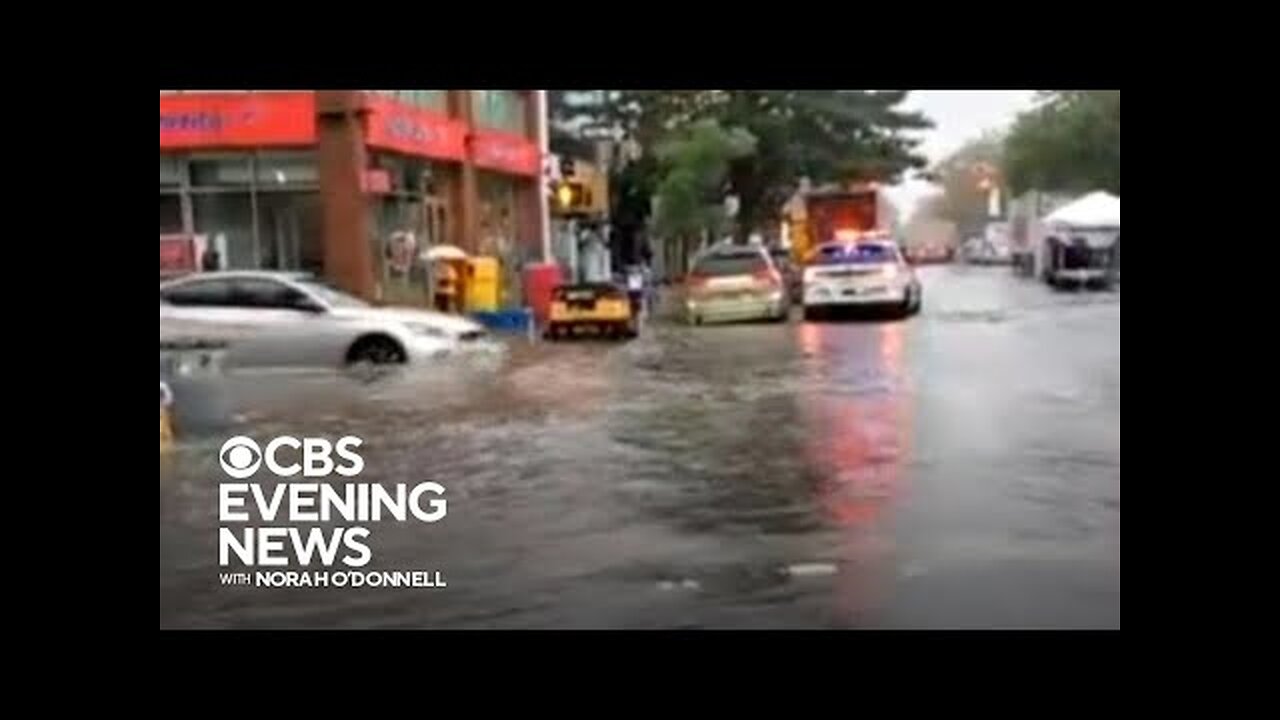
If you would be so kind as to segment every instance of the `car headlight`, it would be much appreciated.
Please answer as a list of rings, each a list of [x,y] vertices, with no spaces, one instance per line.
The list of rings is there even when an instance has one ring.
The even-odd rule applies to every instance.
[[[418,335],[442,339],[448,339],[450,336],[444,331],[439,328],[430,325],[418,323],[405,323],[405,327],[411,332]]]
[[[768,295],[768,300],[774,303],[781,302],[784,293],[780,290],[775,290]]]

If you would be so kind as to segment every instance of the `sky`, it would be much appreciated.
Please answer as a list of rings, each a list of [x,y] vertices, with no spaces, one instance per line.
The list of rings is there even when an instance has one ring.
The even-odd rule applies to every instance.
[[[978,137],[986,130],[1007,127],[1019,112],[1030,107],[1036,91],[1000,90],[920,90],[911,92],[902,105],[903,109],[923,111],[935,124],[934,129],[922,133],[923,144],[919,147],[932,164],[941,160],[969,140]],[[888,190],[889,196],[898,206],[902,219],[908,219],[917,201],[939,191],[937,187],[921,181],[907,181]]]

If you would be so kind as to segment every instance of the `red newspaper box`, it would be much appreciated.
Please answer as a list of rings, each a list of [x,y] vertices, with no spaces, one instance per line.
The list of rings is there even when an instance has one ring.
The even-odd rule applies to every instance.
[[[552,295],[555,288],[563,282],[562,270],[557,263],[533,263],[526,266],[524,270],[523,284],[525,292],[525,304],[532,309],[535,318],[540,325],[545,323],[549,314]]]

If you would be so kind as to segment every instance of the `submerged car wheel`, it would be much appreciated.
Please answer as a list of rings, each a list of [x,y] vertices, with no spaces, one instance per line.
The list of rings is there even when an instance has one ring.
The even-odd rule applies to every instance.
[[[363,337],[354,344],[347,353],[347,362],[351,364],[364,362],[377,365],[394,364],[401,364],[406,362],[407,356],[400,344],[390,337],[377,335]]]

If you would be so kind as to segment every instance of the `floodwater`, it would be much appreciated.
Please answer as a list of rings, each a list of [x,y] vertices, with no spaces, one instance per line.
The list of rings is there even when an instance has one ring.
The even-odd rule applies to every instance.
[[[696,328],[655,322],[633,343],[516,343],[500,366],[438,368],[368,377],[326,374],[252,375],[229,377],[223,392],[238,414],[235,427],[186,438],[160,461],[160,618],[162,627],[347,628],[1118,628],[1120,624],[1120,293],[1058,293],[1003,269],[949,266],[920,269],[926,293],[922,315],[905,321],[767,324]],[[444,588],[274,588],[222,586],[218,562],[219,445],[233,433],[265,441],[277,435],[363,438],[361,482],[443,484],[449,512],[441,522],[368,522],[372,561],[361,570],[439,570]],[[255,480],[271,486],[265,468]]]

